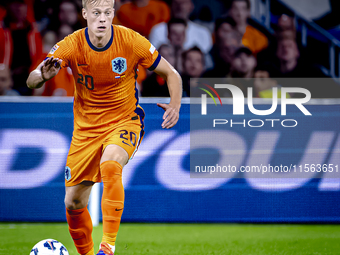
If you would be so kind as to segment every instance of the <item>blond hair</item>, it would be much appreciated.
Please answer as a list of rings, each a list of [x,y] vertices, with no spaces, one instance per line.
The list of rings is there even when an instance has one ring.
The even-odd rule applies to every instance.
[[[87,4],[90,3],[95,3],[99,4],[102,0],[82,0],[82,4],[83,8],[86,8]],[[114,6],[114,0],[112,0],[113,4]],[[104,0],[107,1],[109,0]]]

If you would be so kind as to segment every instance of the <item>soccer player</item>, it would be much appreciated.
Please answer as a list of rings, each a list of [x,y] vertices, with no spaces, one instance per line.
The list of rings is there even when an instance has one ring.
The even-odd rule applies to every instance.
[[[41,87],[45,82],[56,75],[61,67],[71,67],[75,82],[74,105],[74,131],[66,164],[65,175],[66,194],[65,199],[66,213],[69,230],[79,254],[94,255],[93,241],[91,236],[92,224],[87,206],[92,186],[95,182],[103,181],[104,187],[102,198],[103,230],[103,235],[99,250],[97,254],[108,255],[114,254],[116,238],[124,206],[124,191],[122,183],[122,168],[136,152],[144,134],[144,111],[138,104],[138,94],[135,84],[137,76],[137,65],[140,64],[144,67],[154,71],[166,79],[169,89],[171,99],[169,104],[157,104],[164,109],[162,128],[172,128],[178,121],[181,102],[182,88],[182,82],[178,73],[166,60],[162,58],[154,47],[148,40],[132,30],[121,26],[113,26],[112,21],[114,17],[114,0],[83,0],[82,16],[87,20],[87,28],[76,31],[59,42],[52,48],[47,57],[35,70],[31,72],[27,80],[27,86],[32,89]]]

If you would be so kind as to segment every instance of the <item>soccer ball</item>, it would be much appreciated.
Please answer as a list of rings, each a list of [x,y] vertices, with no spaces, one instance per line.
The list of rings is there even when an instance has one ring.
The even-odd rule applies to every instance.
[[[30,255],[69,255],[68,251],[67,250],[63,244],[53,239],[46,239],[37,243],[32,249],[30,253]]]

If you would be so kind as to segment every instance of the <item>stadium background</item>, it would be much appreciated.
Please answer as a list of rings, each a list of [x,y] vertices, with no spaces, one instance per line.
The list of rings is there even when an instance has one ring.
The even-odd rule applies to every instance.
[[[339,195],[340,181],[327,174],[314,173],[299,181],[283,178],[279,181],[268,179],[269,183],[249,177],[225,179],[202,179],[190,178],[189,165],[190,126],[189,115],[190,111],[188,102],[182,105],[180,122],[172,130],[162,130],[160,126],[162,110],[154,105],[157,99],[141,99],[142,106],[147,113],[145,129],[146,133],[138,154],[127,165],[123,176],[126,195],[125,209],[122,220],[126,222],[317,222],[332,223],[339,222]],[[0,108],[4,111],[1,115],[1,175],[0,220],[5,221],[66,221],[63,200],[64,194],[64,173],[65,163],[72,132],[72,102],[28,102],[24,100],[20,102],[0,102]],[[292,129],[267,127],[263,129],[237,127],[233,129],[223,127],[219,129],[225,132],[234,143],[234,149],[240,149],[240,144],[245,143],[244,155],[237,155],[242,165],[256,165],[250,158],[251,153],[264,147],[270,151],[257,155],[265,159],[260,163],[275,165],[287,165],[322,164],[331,163],[340,166],[339,105],[320,105],[319,100],[317,105],[306,106],[314,115],[306,121],[295,106],[288,109],[299,123],[298,127]],[[203,127],[192,131],[201,131],[200,135],[210,137],[209,132],[216,132],[216,129]],[[279,142],[272,147],[273,134],[279,135]],[[280,118],[278,110],[271,118]],[[310,154],[313,150],[318,153]],[[265,160],[269,155],[269,162]],[[248,119],[249,113],[244,118]]]
[[[252,223],[340,223],[339,198],[340,184],[339,179],[329,179],[324,175],[316,175],[290,188],[270,189],[250,181],[246,178],[240,179],[203,181],[190,179],[188,169],[188,151],[183,150],[189,142],[190,126],[190,108],[188,99],[183,101],[179,123],[172,130],[162,130],[160,126],[161,122],[162,110],[156,107],[155,102],[167,102],[168,98],[150,99],[141,97],[141,103],[146,112],[146,135],[137,155],[126,167],[124,175],[124,184],[126,191],[126,208],[123,215],[123,222],[167,222]],[[1,96],[0,104],[0,222],[65,222],[64,195],[64,168],[67,153],[72,134],[72,97]],[[339,56],[338,23],[325,26],[325,22],[317,24],[319,18],[333,15],[334,1],[288,1],[259,1],[251,1],[251,23],[270,37],[274,34],[275,23],[284,12],[294,18],[297,33],[296,40],[303,57],[313,62],[323,75],[338,84],[339,70]],[[281,135],[280,142],[271,152],[273,159],[280,157],[283,163],[290,164],[292,154],[297,165],[302,162],[307,149],[321,150],[317,155],[321,164],[331,162],[340,165],[339,106],[339,99],[327,100],[313,100],[307,108],[316,113],[311,120],[300,127],[299,132],[294,133],[286,132],[282,129],[274,130]],[[242,138],[246,145],[245,163],[256,143],[259,135],[264,139],[270,139],[271,132],[251,132],[247,129],[238,129],[229,133]],[[199,20],[199,7],[204,7],[204,1],[193,1],[196,6],[191,18]],[[320,87],[320,97],[340,98],[339,94],[325,93],[324,88]],[[228,1],[215,0],[211,5],[215,10]],[[41,95],[54,94],[46,89],[32,95]],[[19,84],[13,77],[14,88],[23,87],[24,83]],[[43,25],[47,17],[34,18]],[[319,142],[311,146],[309,142],[315,136]],[[218,11],[212,11],[212,20],[218,16]],[[282,158],[282,149],[289,155]],[[296,148],[296,140],[301,142]],[[2,7],[7,6],[4,0]],[[319,97],[317,92],[313,97]]]

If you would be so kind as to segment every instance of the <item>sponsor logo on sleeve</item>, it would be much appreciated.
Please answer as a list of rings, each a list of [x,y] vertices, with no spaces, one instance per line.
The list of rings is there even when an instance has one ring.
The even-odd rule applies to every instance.
[[[151,43],[151,46],[149,50],[151,53],[152,55],[155,51],[156,49]]]
[[[55,50],[56,52],[59,47],[57,44],[56,44],[55,44],[50,51],[49,54],[54,54]]]

